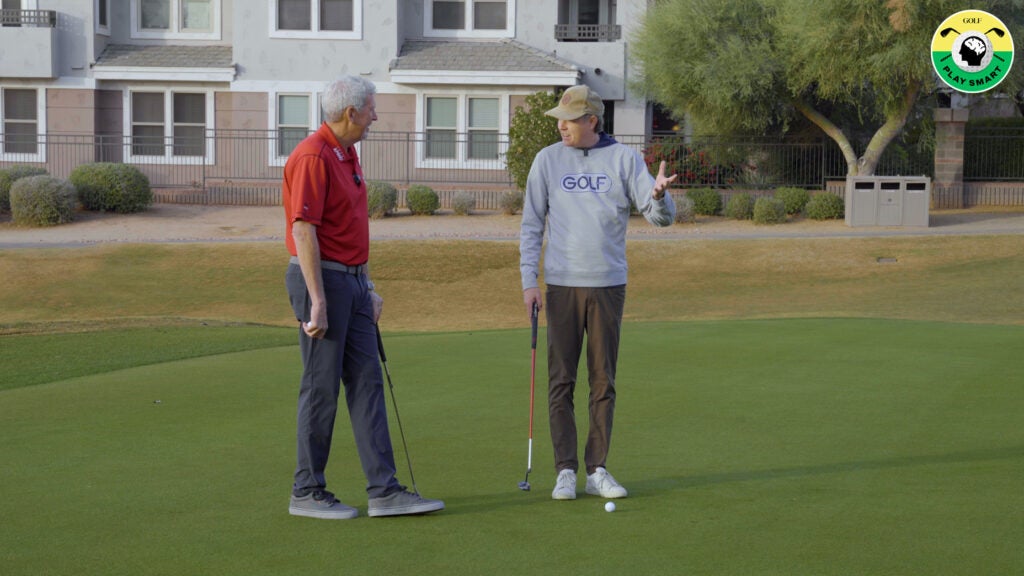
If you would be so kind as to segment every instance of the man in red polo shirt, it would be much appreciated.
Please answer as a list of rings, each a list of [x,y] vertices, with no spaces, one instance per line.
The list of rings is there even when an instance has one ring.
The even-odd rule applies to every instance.
[[[286,275],[286,287],[297,320],[303,369],[298,405],[297,432],[297,464],[289,509],[292,515],[331,519],[356,518],[359,511],[338,501],[326,488],[325,470],[329,456],[341,383],[343,383],[354,439],[367,482],[368,516],[389,516],[426,513],[444,509],[443,501],[425,499],[399,485],[388,427],[382,373],[378,356],[376,329],[383,303],[368,276],[369,224],[366,187],[354,145],[365,137],[375,117],[375,85],[361,77],[345,76],[327,85],[322,100],[325,123],[292,151],[284,169],[283,200],[286,219],[286,245],[292,257]]]

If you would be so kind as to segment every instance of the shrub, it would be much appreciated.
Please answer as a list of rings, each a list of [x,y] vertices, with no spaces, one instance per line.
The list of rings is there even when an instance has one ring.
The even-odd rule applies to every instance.
[[[504,192],[500,199],[500,205],[502,212],[506,215],[514,215],[522,211],[524,204],[524,192],[517,190]]]
[[[673,196],[676,210],[675,219],[675,223],[687,223],[694,222],[694,201],[689,197],[684,195],[682,196]]]
[[[452,208],[455,214],[460,215],[470,215],[476,206],[476,196],[469,192],[463,191],[455,194],[452,199]]]
[[[10,193],[11,187],[15,181],[27,177],[48,174],[44,168],[27,165],[15,165],[6,169],[0,170],[0,212],[7,212],[11,210],[10,197]]]
[[[709,188],[700,188],[696,189],[691,189],[687,191],[686,195],[694,201],[694,213],[702,215],[715,215],[721,212],[722,206],[722,199],[720,194],[716,190]]]
[[[815,220],[838,219],[844,217],[844,199],[837,195],[827,192],[822,192],[811,197],[805,208],[805,213],[807,217]]]
[[[799,214],[803,211],[810,199],[810,195],[808,191],[802,188],[788,187],[780,187],[775,190],[774,196],[784,202],[786,214]]]
[[[753,217],[754,199],[748,192],[737,193],[732,195],[726,205],[725,212],[726,216],[739,220],[748,220]]]
[[[773,224],[784,223],[786,220],[786,204],[782,199],[771,197],[760,197],[754,202],[753,213],[753,219],[756,224]]]
[[[506,168],[513,181],[520,190],[525,189],[527,178],[535,157],[540,150],[561,140],[557,125],[557,120],[543,114],[559,104],[559,95],[548,92],[539,92],[525,97],[526,109],[518,105],[510,121],[508,150],[505,155]]]
[[[439,195],[431,188],[424,185],[411,185],[406,192],[406,204],[412,214],[419,215],[432,215],[440,206]]]
[[[367,181],[367,198],[369,218],[376,219],[382,218],[394,212],[397,206],[397,201],[398,193],[394,186],[389,183],[381,181]]]
[[[18,179],[11,187],[10,199],[13,221],[18,224],[33,226],[50,226],[73,221],[74,211],[78,202],[75,188],[69,181],[45,175],[37,175]]]
[[[151,205],[153,197],[148,178],[135,166],[118,163],[100,162],[80,165],[71,172],[69,179],[78,191],[79,198],[86,210],[94,211],[124,213],[133,213],[143,211]]]

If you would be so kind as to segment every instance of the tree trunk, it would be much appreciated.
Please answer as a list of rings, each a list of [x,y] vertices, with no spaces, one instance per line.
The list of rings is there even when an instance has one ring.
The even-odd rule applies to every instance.
[[[826,117],[802,100],[795,100],[791,103],[799,112],[816,125],[828,136],[836,142],[843,154],[848,166],[848,176],[870,176],[874,174],[881,156],[888,144],[900,134],[915,103],[920,89],[920,83],[911,83],[897,109],[887,116],[886,122],[876,131],[865,150],[863,156],[858,157],[852,145],[842,130]]]
[[[858,157],[851,143],[842,130],[826,117],[802,100],[796,99],[791,103],[800,113],[817,126],[829,137],[837,143],[847,163],[849,176],[861,175],[859,171],[860,166]]]
[[[898,108],[888,115],[885,123],[876,131],[859,161],[861,171],[858,175],[873,175],[881,156],[885,149],[901,132],[917,98],[920,88],[919,83],[914,83],[909,86]]]

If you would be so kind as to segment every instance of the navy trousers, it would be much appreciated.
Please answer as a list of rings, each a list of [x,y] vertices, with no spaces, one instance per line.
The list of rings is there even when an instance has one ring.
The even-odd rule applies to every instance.
[[[303,369],[298,402],[297,425],[297,463],[293,488],[293,495],[302,496],[327,486],[325,471],[330,453],[341,384],[343,384],[353,436],[367,483],[366,489],[370,499],[384,496],[402,488],[395,477],[396,470],[388,426],[382,372],[379,360],[372,304],[365,278],[340,271],[323,269],[323,282],[327,304],[328,330],[322,339],[310,338],[302,329],[301,322],[309,322],[311,302],[300,267],[291,263],[286,273],[286,286],[294,313],[299,323],[299,340]]]

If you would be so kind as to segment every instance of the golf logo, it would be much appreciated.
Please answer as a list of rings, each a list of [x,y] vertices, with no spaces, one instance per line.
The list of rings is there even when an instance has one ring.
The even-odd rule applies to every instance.
[[[936,72],[945,84],[960,92],[979,93],[992,89],[1006,77],[1012,65],[1014,47],[1012,38],[1006,26],[996,16],[980,10],[965,10],[949,16],[936,30],[931,43],[932,62]]]

